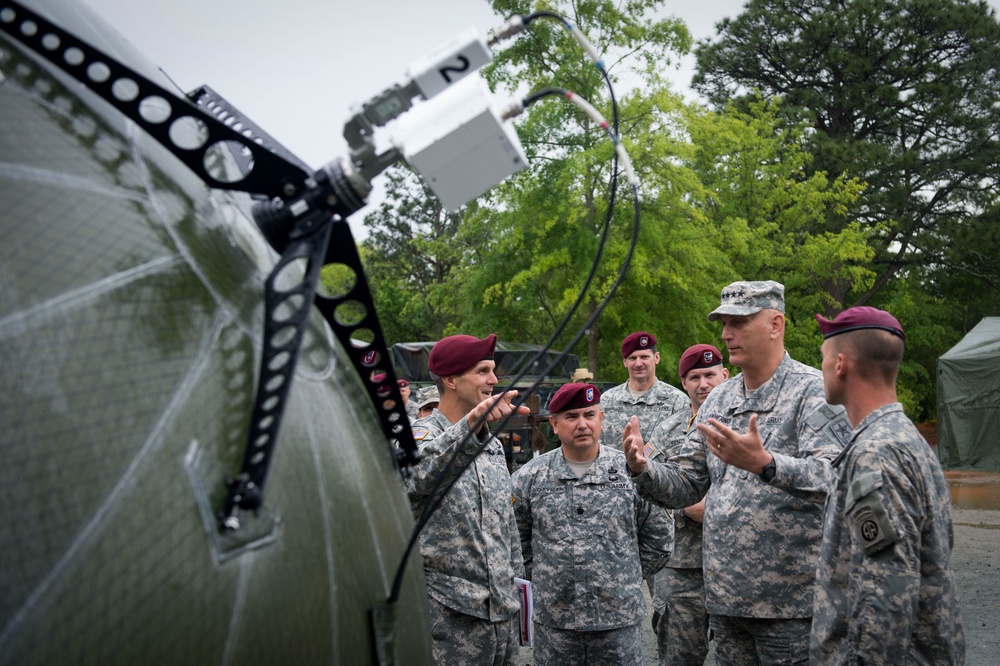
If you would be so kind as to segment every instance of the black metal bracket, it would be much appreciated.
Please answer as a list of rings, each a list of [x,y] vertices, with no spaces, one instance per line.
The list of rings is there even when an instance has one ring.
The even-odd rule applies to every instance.
[[[249,439],[238,478],[225,479],[228,490],[226,505],[220,516],[222,529],[233,530],[240,528],[238,509],[257,510],[263,501],[263,490],[285,408],[310,310],[309,305],[313,299],[333,225],[330,216],[323,211],[317,211],[297,222],[293,231],[293,238],[265,282],[265,313],[263,346],[257,390],[250,424]]]
[[[311,168],[239,110],[208,85],[203,85],[187,93],[188,99],[214,117],[222,124],[239,132],[256,143],[267,148],[289,163],[299,168],[303,174],[311,172]],[[239,150],[233,154],[241,171],[246,175],[251,172],[255,164],[254,152]]]

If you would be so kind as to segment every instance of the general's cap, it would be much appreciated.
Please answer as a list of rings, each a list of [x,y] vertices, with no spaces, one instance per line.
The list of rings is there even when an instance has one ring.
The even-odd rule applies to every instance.
[[[560,387],[550,401],[548,410],[551,415],[564,411],[588,407],[599,403],[601,394],[599,389],[591,384],[583,383],[568,383]]]
[[[905,334],[898,320],[886,311],[866,306],[856,306],[843,311],[832,320],[828,320],[817,313],[816,318],[821,332],[825,338],[851,331],[865,329],[879,329],[888,331],[905,340]]]
[[[624,359],[637,350],[651,349],[655,348],[656,343],[656,339],[652,334],[642,331],[638,331],[627,336],[624,340],[621,347],[622,357]]]
[[[774,281],[740,281],[732,283],[724,288],[721,293],[721,304],[707,316],[710,321],[716,321],[723,315],[746,316],[754,314],[764,309],[773,309],[784,313],[784,285]]]
[[[698,368],[707,368],[722,364],[723,360],[720,351],[714,346],[707,344],[699,344],[688,348],[681,356],[678,367],[679,377],[684,378],[689,371]]]
[[[442,377],[461,374],[472,368],[481,361],[493,359],[496,345],[496,334],[491,334],[481,340],[469,335],[456,335],[444,338],[435,344],[428,357],[428,369],[436,375]]]

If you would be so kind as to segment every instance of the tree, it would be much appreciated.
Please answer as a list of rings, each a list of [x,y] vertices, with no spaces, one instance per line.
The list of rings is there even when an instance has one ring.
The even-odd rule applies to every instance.
[[[609,205],[608,187],[613,149],[605,130],[571,104],[548,101],[534,105],[517,127],[532,168],[493,192],[490,220],[495,250],[482,255],[488,269],[466,283],[472,292],[486,297],[479,316],[494,319],[498,325],[531,341],[543,341],[573,303],[596,256]],[[564,13],[600,51],[609,78],[651,88],[660,84],[659,70],[690,47],[690,37],[684,25],[673,19],[655,21],[652,16],[659,0],[638,0],[617,4],[602,0],[584,0],[551,8]],[[584,52],[559,22],[536,20],[526,34],[500,52],[486,76],[497,89],[522,95],[525,89],[565,88],[592,102],[611,121],[613,116],[601,72],[588,63]],[[628,189],[620,184],[619,201],[595,278],[572,328],[583,324],[609,292],[626,253],[633,224]],[[612,307],[588,329],[584,356],[586,365],[601,376],[600,368],[621,340]],[[529,14],[532,4],[523,0],[495,0],[492,5],[500,15]],[[630,136],[636,119],[623,110],[622,131]],[[567,332],[558,343],[565,344],[571,335]],[[614,328],[604,335],[609,320]],[[647,321],[655,315],[647,309]]]
[[[815,157],[809,170],[834,178],[845,173],[866,183],[856,205],[827,219],[821,229],[836,231],[857,220],[863,224],[875,252],[870,261],[849,259],[875,272],[875,279],[827,285],[826,314],[832,315],[846,306],[870,303],[897,313],[909,333],[907,357],[900,375],[900,394],[912,418],[924,418],[935,412],[936,357],[983,317],[1000,309],[1000,235],[997,231],[1000,158],[1000,27],[987,3],[958,0],[807,0],[751,0],[738,18],[719,23],[719,39],[698,45],[695,87],[719,107],[731,103],[744,106],[761,95],[768,99],[781,98],[790,123],[803,118],[811,130],[803,138]]]
[[[986,3],[961,0],[750,0],[740,16],[720,22],[718,40],[698,45],[694,87],[720,108],[734,98],[782,98],[790,119],[805,118],[812,130],[804,136],[815,157],[811,170],[835,178],[844,174],[867,183],[854,208],[826,220],[825,230],[837,231],[853,220],[861,220],[871,231],[875,254],[871,265],[878,275],[872,284],[845,283],[829,286],[831,314],[847,304],[864,304],[913,268],[930,279],[939,274],[963,274],[963,284],[995,292],[1000,284],[1000,262],[984,263],[984,256],[995,257],[1000,249],[988,209],[997,201],[1000,166],[1000,25]],[[979,238],[979,243],[958,243],[966,238]]]
[[[862,188],[858,182],[843,177],[831,180],[808,169],[812,158],[799,139],[803,129],[781,121],[780,102],[758,100],[747,103],[745,112],[732,105],[719,114],[694,107],[687,114],[686,126],[696,150],[692,165],[706,194],[701,206],[710,223],[726,241],[726,259],[737,280],[773,279],[785,285],[787,330],[785,345],[796,359],[818,366],[820,360],[814,314],[830,307],[828,291],[840,284],[870,285],[875,276],[866,266],[873,254],[868,242],[871,232],[854,222],[837,231],[814,232],[830,215],[842,215],[855,201]]]
[[[388,196],[378,209],[363,219],[370,233],[362,245],[362,258],[387,341],[435,340],[450,334],[461,321],[462,307],[458,300],[454,286],[457,270],[474,250],[460,242],[459,231],[462,216],[446,210],[421,180],[405,166],[397,166],[386,171]]]
[[[871,284],[875,277],[866,267],[872,253],[865,243],[873,231],[856,223],[828,231],[823,224],[852,206],[861,186],[853,179],[809,172],[810,156],[803,146],[804,128],[784,123],[780,103],[761,100],[716,112],[683,102],[650,64],[674,47],[683,48],[686,33],[631,12],[651,10],[655,3],[626,4],[620,12],[604,2],[575,3],[571,19],[587,33],[618,35],[615,48],[630,55],[620,60],[606,52],[606,61],[642,75],[618,98],[621,135],[640,182],[641,224],[629,271],[599,319],[588,330],[585,348],[573,348],[601,382],[625,380],[618,347],[624,335],[639,328],[654,331],[660,342],[662,378],[676,383],[674,368],[682,349],[699,342],[718,342],[718,326],[707,321],[706,314],[717,306],[720,288],[736,279],[775,279],[785,282],[790,306],[789,348],[796,354],[805,349],[818,362],[818,335],[812,314],[828,307],[827,284]],[[372,226],[392,233],[370,237],[365,261],[385,270],[375,298],[380,312],[401,313],[428,300],[448,305],[446,322],[466,333],[496,332],[504,340],[538,343],[548,340],[581,291],[601,245],[610,200],[608,186],[614,148],[605,131],[575,107],[550,98],[532,106],[517,126],[532,166],[481,197],[440,239],[448,248],[435,246],[434,254],[455,259],[442,274],[442,289],[423,296],[409,264],[421,221],[435,216],[424,207],[431,194],[403,176],[393,181],[389,196],[403,201],[384,205]],[[501,53],[489,75],[495,86],[535,90],[556,86],[571,88],[612,116],[598,69],[589,66],[558,23],[533,32]],[[629,189],[621,176],[600,262],[582,307],[555,343],[564,348],[612,288],[631,245],[634,217]]]

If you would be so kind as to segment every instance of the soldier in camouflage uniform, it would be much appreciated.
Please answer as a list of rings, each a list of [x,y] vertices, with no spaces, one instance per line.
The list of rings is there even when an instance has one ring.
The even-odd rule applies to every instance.
[[[411,399],[411,389],[407,380],[403,379],[398,379],[397,382],[404,405],[407,415],[411,422],[419,418],[417,403]]]
[[[602,416],[599,390],[591,384],[573,383],[561,386],[550,402],[550,423],[562,446],[530,461],[512,475],[514,506],[527,576],[532,580],[535,612],[534,666],[605,664],[643,664],[640,623],[646,612],[641,586],[643,578],[657,572],[669,556],[673,540],[673,528],[664,511],[639,498],[627,475],[624,457],[620,450],[599,445]]]
[[[510,402],[517,392],[508,392],[499,400],[491,395],[497,380],[494,370],[495,334],[481,340],[463,335],[442,339],[432,349],[427,363],[441,396],[438,408],[412,426],[421,457],[406,485],[415,517],[419,517],[446,484],[454,478],[463,464],[475,457],[470,467],[459,477],[421,533],[420,543],[430,604],[433,656],[438,665],[517,664],[519,651],[518,600],[513,578],[522,575],[523,566],[517,529],[511,505],[510,480],[501,443],[491,435],[485,424],[472,433],[481,418],[492,423],[510,412],[527,413],[527,407],[513,407]],[[477,450],[485,443],[487,448],[477,457]]]
[[[708,616],[705,606],[704,578],[702,566],[702,527],[705,498],[692,506],[668,511],[674,521],[675,545],[667,564],[655,577],[653,587],[653,629],[656,635],[660,666],[698,666],[704,663],[708,652]],[[646,457],[650,460],[665,460],[679,452],[701,406],[712,390],[729,377],[720,352],[712,345],[698,344],[684,351],[677,366],[682,385],[690,399],[689,405],[661,422],[653,431],[647,443]]]
[[[440,399],[438,390],[436,386],[430,386],[420,391],[417,398],[418,418],[429,416],[438,405]]]
[[[887,312],[868,307],[855,307],[842,312],[832,322],[816,315],[824,337],[822,365],[827,401],[845,406],[855,432],[845,451],[832,463],[837,482],[827,501],[814,607],[810,654],[811,664],[964,664],[965,640],[951,562],[953,538],[949,489],[935,454],[904,413],[896,397],[895,382],[906,339],[899,322]]]
[[[650,431],[663,419],[686,406],[689,401],[684,392],[656,378],[655,370],[661,356],[656,349],[656,338],[647,332],[639,331],[626,336],[621,347],[623,362],[629,374],[629,379],[624,383],[605,392],[602,398],[602,406],[605,415],[601,439],[601,444],[615,448],[619,447],[626,424],[633,415],[638,416],[642,427]]]
[[[743,371],[713,390],[702,407],[680,453],[664,463],[648,463],[637,419],[627,425],[623,447],[641,493],[668,508],[687,507],[707,495],[703,529],[703,555],[707,605],[717,664],[774,663],[807,663],[813,594],[822,520],[821,499],[833,482],[830,461],[840,453],[852,430],[842,408],[825,403],[820,372],[791,359],[784,350],[784,287],[774,281],[733,283],[722,290],[721,305],[708,316],[710,320],[720,320],[731,363]]]

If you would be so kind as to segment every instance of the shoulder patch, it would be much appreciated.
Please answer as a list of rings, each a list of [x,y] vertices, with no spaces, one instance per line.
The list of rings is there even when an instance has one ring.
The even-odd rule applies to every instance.
[[[868,472],[856,477],[848,490],[845,507],[854,534],[866,555],[870,555],[896,542],[898,538],[895,529],[882,504],[881,497],[877,490],[882,487],[882,476],[876,472]]]
[[[841,444],[846,446],[853,436],[853,430],[850,424],[843,418],[832,420],[830,430],[836,438]]]
[[[843,412],[836,410],[831,406],[825,403],[809,415],[806,421],[811,428],[818,430],[826,428],[835,440],[843,446],[849,442],[853,434],[853,429]]]
[[[413,436],[415,441],[420,442],[428,436],[429,432],[428,428],[422,427],[416,427],[412,429]]]
[[[653,447],[650,443],[646,442],[644,448],[644,455],[647,459],[651,459],[654,454],[657,453],[657,449]]]

